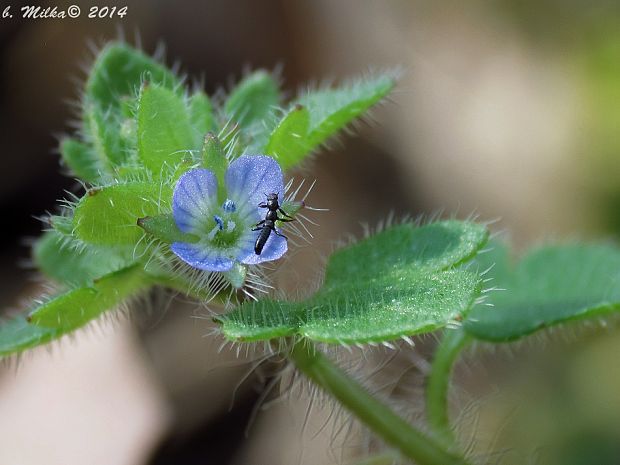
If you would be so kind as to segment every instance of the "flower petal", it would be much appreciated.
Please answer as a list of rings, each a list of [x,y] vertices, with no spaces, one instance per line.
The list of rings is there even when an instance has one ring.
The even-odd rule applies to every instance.
[[[176,242],[171,245],[171,250],[182,260],[193,267],[203,270],[210,271],[228,271],[233,267],[234,260],[218,252],[218,250],[200,243],[188,243]]]
[[[259,233],[252,236],[251,244],[246,245],[243,250],[238,256],[239,261],[245,264],[257,264],[262,262],[276,260],[286,253],[288,248],[287,239],[272,232],[269,237],[260,255],[257,255],[254,250],[254,245]],[[281,231],[276,228],[279,232]]]
[[[193,232],[199,224],[207,218],[212,219],[210,213],[212,205],[217,201],[217,180],[214,174],[210,170],[204,169],[192,169],[183,174],[176,184],[173,196],[173,215],[176,223],[179,229],[184,232]]]
[[[231,163],[226,173],[225,178],[228,196],[237,203],[237,210],[250,216],[250,221],[257,221],[265,211],[258,208],[258,204],[266,200],[266,194],[277,193],[281,202],[284,194],[283,176],[280,166],[272,157],[261,155],[245,155],[238,158]]]

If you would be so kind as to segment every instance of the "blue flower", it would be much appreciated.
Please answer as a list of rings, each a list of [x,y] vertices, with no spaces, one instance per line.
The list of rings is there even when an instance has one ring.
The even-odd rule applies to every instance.
[[[192,169],[182,175],[176,185],[173,196],[173,215],[177,226],[181,231],[197,235],[201,239],[194,243],[176,242],[171,245],[171,249],[179,258],[193,267],[203,270],[220,272],[230,270],[236,262],[249,265],[279,259],[287,250],[287,240],[272,233],[259,256],[254,251],[254,244],[260,232],[250,230],[256,223],[264,218],[265,211],[257,206],[266,199],[266,194],[277,193],[281,199],[284,195],[283,176],[280,167],[273,158],[262,155],[251,156],[247,155],[234,160],[227,169],[224,179],[225,190],[221,190],[218,199],[218,180],[213,172],[207,169]],[[225,191],[225,198],[221,197]]]

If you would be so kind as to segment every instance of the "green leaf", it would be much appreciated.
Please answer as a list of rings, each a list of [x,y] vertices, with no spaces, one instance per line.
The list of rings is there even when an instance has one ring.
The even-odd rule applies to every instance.
[[[113,170],[117,166],[125,162],[129,158],[131,145],[127,139],[128,133],[127,128],[131,127],[132,117],[128,115],[135,106],[136,97],[143,82],[147,81],[158,86],[176,90],[181,95],[183,90],[179,79],[167,68],[141,52],[121,43],[111,43],[101,51],[92,67],[85,89],[83,108],[86,132],[103,167]]]
[[[104,113],[101,109],[94,105],[89,104],[85,106],[85,112],[84,116],[90,136],[93,148],[101,166],[106,167],[111,170],[116,166],[121,164],[128,158],[129,152],[125,142],[121,136],[122,119],[111,113]]]
[[[140,218],[137,224],[149,234],[166,243],[170,244],[174,242],[182,242],[193,243],[199,241],[199,237],[189,233],[185,233],[179,230],[174,219],[173,215],[169,213],[151,217]]]
[[[26,320],[33,325],[51,328],[57,328],[65,330],[73,329],[73,325],[70,324],[70,320],[78,315],[80,320],[83,318],[91,319],[86,316],[92,313],[100,314],[99,306],[103,305],[103,300],[97,290],[92,287],[79,287],[65,292],[45,301],[31,311]],[[64,315],[70,315],[69,320]]]
[[[206,168],[212,171],[215,175],[217,180],[218,196],[218,200],[221,204],[226,200],[227,190],[226,192],[225,176],[228,166],[228,161],[221,143],[217,137],[212,133],[208,133],[205,138],[202,150],[202,165]]]
[[[224,106],[225,111],[229,118],[241,126],[249,126],[250,124],[264,120],[269,116],[280,101],[279,88],[278,84],[270,74],[263,70],[258,70],[244,78],[230,94]]]
[[[336,252],[330,258],[327,267],[325,284],[315,295],[302,302],[289,302],[265,300],[245,303],[219,319],[224,335],[231,340],[254,341],[298,334],[320,342],[351,344],[373,342],[378,343],[435,330],[464,315],[478,296],[480,288],[478,274],[458,266],[474,256],[487,240],[487,233],[483,226],[455,221],[446,221],[418,227],[410,223],[398,225]]]
[[[211,102],[207,95],[202,92],[197,92],[191,96],[189,103],[189,110],[190,120],[192,125],[198,133],[200,141],[202,140],[208,132],[215,130],[215,119]]]
[[[494,253],[477,258],[481,269],[496,263],[488,275],[493,278],[489,285],[505,290],[489,292],[487,302],[494,307],[477,305],[469,315],[464,326],[467,332],[476,338],[496,342],[516,340],[541,329],[570,321],[594,317],[620,310],[620,249],[609,245],[591,245],[577,244],[540,247],[529,252],[514,266],[509,259],[507,248],[501,244],[495,244]]]
[[[63,160],[67,167],[71,170],[72,174],[87,182],[92,183],[96,182],[100,178],[98,158],[92,152],[91,148],[87,145],[74,139],[68,138],[64,138],[60,144],[60,152]]]
[[[149,279],[144,273],[140,265],[135,265],[112,273],[96,280],[92,286],[73,289],[63,294],[59,295],[40,305],[29,313],[28,319],[31,323],[40,326],[52,328],[59,328],[65,331],[77,329],[106,311],[118,305],[130,296],[138,293],[150,284]]]
[[[71,216],[59,215],[51,215],[49,219],[50,224],[54,230],[58,232],[64,236],[71,237],[73,234],[73,219]]]
[[[310,124],[305,143],[309,152],[365,112],[388,94],[393,88],[395,84],[395,78],[389,74],[381,74],[376,76],[347,82],[337,89],[326,89],[311,91],[300,97],[295,103],[307,108],[310,115]]]
[[[38,308],[32,311],[28,319],[22,314],[0,323],[0,357],[16,354],[23,351],[49,342],[82,326],[111,308],[117,305],[125,299],[145,289],[149,284],[139,267],[131,267],[109,275],[101,279],[91,287],[74,289],[40,304]]]
[[[198,141],[190,121],[189,114],[182,97],[163,87],[149,85],[142,90],[139,101],[138,112],[138,156],[146,167],[156,176],[161,176],[165,167],[172,169],[179,164],[195,150],[200,147],[202,140]]]
[[[99,248],[82,244],[78,244],[55,230],[44,233],[35,244],[33,248],[33,256],[35,264],[44,274],[58,282],[73,287],[91,285],[94,279],[126,267],[134,262],[133,254],[131,249],[116,247]]]
[[[101,51],[93,65],[85,87],[86,95],[89,101],[93,103],[103,112],[109,111],[115,112],[120,110],[122,103],[122,97],[135,97],[144,81],[171,89],[180,89],[180,80],[167,68],[142,52],[122,43],[112,42]]]
[[[61,336],[64,332],[58,329],[40,327],[30,323],[26,319],[25,315],[19,315],[4,321],[0,321],[0,358],[21,352],[30,348],[47,343]]]
[[[410,223],[394,226],[371,238],[352,245],[333,254],[329,261],[326,273],[326,284],[338,285],[351,279],[366,279],[401,269],[414,268],[418,271],[428,271],[439,270],[458,265],[473,258],[479,249],[479,245],[486,242],[488,234],[485,228],[477,224],[452,220],[448,220],[429,224],[421,227],[415,227]]]
[[[479,279],[475,273],[453,270],[431,273],[423,273],[410,270],[402,270],[353,285],[333,287],[313,303],[317,306],[311,308],[305,323],[300,329],[301,334],[313,340],[336,343],[340,342],[349,343],[382,342],[422,333],[430,332],[443,327],[468,311],[479,291]]]
[[[269,155],[276,159],[280,165],[283,171],[285,171],[301,162],[310,151],[307,135],[310,121],[310,115],[307,109],[297,104],[278,124],[271,134],[265,149],[265,154]]]
[[[97,245],[135,245],[145,232],[137,225],[138,219],[147,216],[154,216],[170,210],[170,205],[172,193],[169,188],[155,183],[129,183],[94,189],[88,192],[79,202],[75,210],[73,222],[75,233],[78,238],[86,242]]]

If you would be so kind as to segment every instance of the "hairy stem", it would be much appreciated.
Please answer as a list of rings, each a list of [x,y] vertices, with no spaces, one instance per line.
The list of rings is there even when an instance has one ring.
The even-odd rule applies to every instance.
[[[388,444],[398,449],[404,456],[420,465],[468,465],[464,459],[448,451],[437,440],[426,435],[415,428],[374,397],[364,388],[345,373],[313,346],[309,341],[301,340],[294,345],[288,356],[305,376],[315,383],[332,396]]]
[[[469,339],[462,329],[452,330],[448,329],[443,332],[443,338],[436,350],[426,388],[426,409],[429,424],[436,438],[447,446],[454,446],[456,442],[450,425],[448,407],[448,399],[450,378],[453,365],[461,350],[467,343]]]

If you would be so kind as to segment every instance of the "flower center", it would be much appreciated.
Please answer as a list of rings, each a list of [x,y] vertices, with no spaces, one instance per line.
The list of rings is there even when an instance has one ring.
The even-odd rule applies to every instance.
[[[223,204],[220,211],[213,215],[213,220],[212,227],[207,234],[207,238],[212,245],[221,248],[229,248],[236,244],[242,233],[242,228],[236,227],[239,222],[238,214],[236,214],[236,204],[228,198]]]

